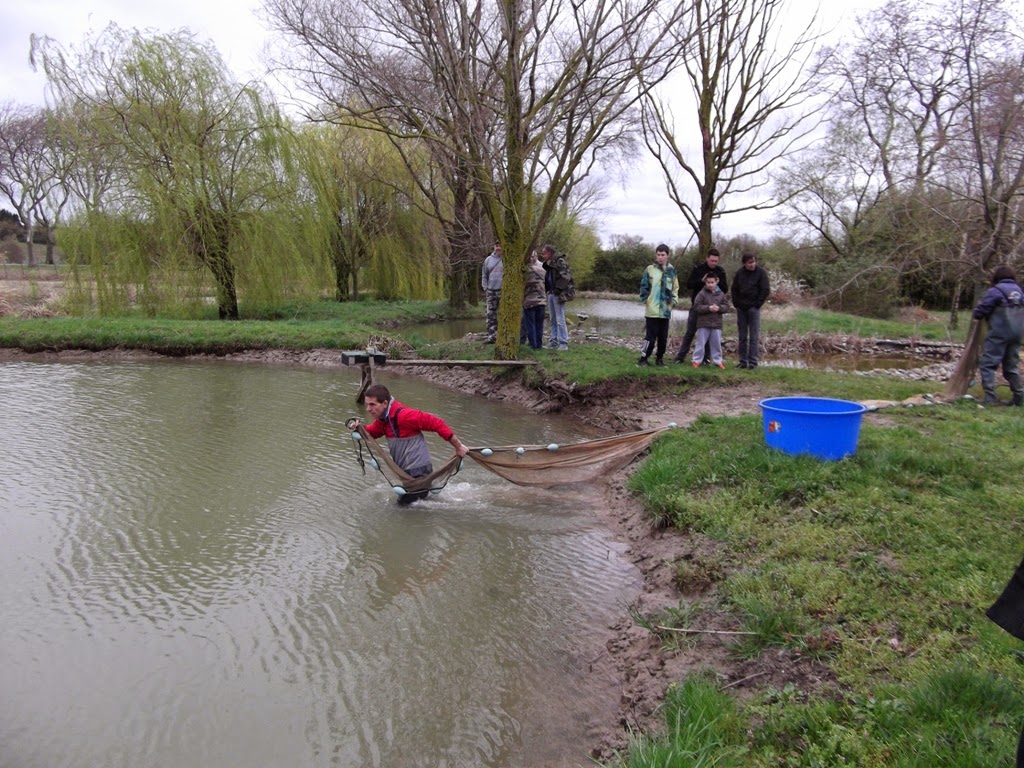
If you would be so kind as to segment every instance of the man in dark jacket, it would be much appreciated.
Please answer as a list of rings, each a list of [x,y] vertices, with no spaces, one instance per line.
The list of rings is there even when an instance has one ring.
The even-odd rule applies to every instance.
[[[575,297],[575,287],[570,267],[564,254],[558,255],[554,245],[547,244],[542,247],[541,257],[545,274],[545,285],[549,318],[551,328],[549,348],[564,351],[568,349],[568,333],[565,317],[565,303]]]
[[[1002,366],[1003,374],[1013,393],[1011,405],[1024,406],[1024,388],[1019,371],[1019,352],[1024,332],[1024,292],[1017,283],[1014,270],[1006,265],[999,265],[993,272],[990,287],[972,313],[974,320],[988,320],[989,331],[985,339],[979,365],[985,404],[998,405],[1001,401],[997,399],[995,379],[997,369]]]
[[[1024,641],[1024,560],[1018,566],[1012,577],[997,600],[986,612],[989,619],[1016,638]],[[1024,768],[1024,731],[1022,731],[1018,744],[1016,755],[1016,768]]]
[[[715,275],[718,279],[718,287],[724,292],[728,293],[728,287],[726,274],[723,268],[719,266],[720,254],[716,248],[711,248],[705,260],[693,267],[686,284],[686,288],[690,291],[692,308],[692,302],[704,287],[704,277],[709,274]],[[678,363],[684,363],[697,331],[697,313],[690,311],[687,317],[687,326],[679,349],[673,360]],[[709,347],[701,359],[711,360]]]
[[[732,294],[733,304],[737,314],[738,330],[738,367],[742,369],[754,369],[758,366],[759,347],[760,309],[770,294],[769,278],[767,272],[757,264],[756,255],[745,252],[741,257],[742,265],[733,277]]]

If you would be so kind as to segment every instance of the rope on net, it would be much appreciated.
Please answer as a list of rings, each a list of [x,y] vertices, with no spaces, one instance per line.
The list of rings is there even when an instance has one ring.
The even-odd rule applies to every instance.
[[[517,485],[547,488],[555,486],[597,481],[626,466],[648,447],[662,432],[676,425],[662,427],[564,445],[559,444],[468,448],[468,456],[486,469]],[[456,453],[429,475],[413,478],[403,471],[392,459],[388,450],[359,426],[352,434],[357,447],[358,459],[365,475],[364,448],[369,453],[371,465],[378,470],[396,493],[407,493],[427,491],[437,494],[462,467],[462,461]]]
[[[363,426],[359,425],[352,434],[358,461],[365,475],[366,469],[363,451],[367,451],[370,465],[379,472],[394,491],[400,495],[426,491],[433,493],[439,493],[449,481],[462,468],[462,459],[455,453],[443,464],[428,475],[413,478],[394,462],[388,449],[367,433]]]

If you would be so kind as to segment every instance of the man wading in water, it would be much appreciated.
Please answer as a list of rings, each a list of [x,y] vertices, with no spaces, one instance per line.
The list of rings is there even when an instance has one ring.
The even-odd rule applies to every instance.
[[[373,421],[365,426],[366,433],[376,439],[385,436],[392,459],[405,472],[412,477],[417,478],[430,474],[433,470],[428,445],[422,431],[434,432],[452,445],[459,456],[464,457],[469,451],[456,436],[451,428],[438,416],[404,406],[392,397],[388,389],[384,385],[374,384],[365,391],[365,405]],[[429,490],[400,495],[397,502],[403,506],[427,497]],[[360,424],[359,419],[352,419],[348,427],[354,431]]]

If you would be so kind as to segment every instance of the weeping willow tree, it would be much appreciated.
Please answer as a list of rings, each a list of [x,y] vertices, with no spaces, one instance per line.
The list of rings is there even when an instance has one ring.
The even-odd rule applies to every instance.
[[[336,300],[358,299],[361,274],[378,299],[410,298],[434,299],[443,297],[445,244],[439,224],[424,212],[419,188],[407,162],[380,133],[351,126],[307,126],[302,133],[303,165],[313,204],[329,236],[326,245],[334,271]]]
[[[69,52],[49,37],[32,38],[32,62],[45,71],[55,112],[75,116],[74,141],[80,164],[106,162],[117,167],[104,197],[82,206],[75,223],[75,254],[89,261],[101,312],[141,303],[152,311],[204,305],[211,291],[220,319],[239,319],[239,295],[253,305],[271,305],[296,294],[314,294],[327,276],[322,251],[304,247],[311,239],[294,235],[298,178],[293,135],[270,97],[257,86],[237,83],[216,50],[186,30],[163,34],[145,34],[112,25]]]

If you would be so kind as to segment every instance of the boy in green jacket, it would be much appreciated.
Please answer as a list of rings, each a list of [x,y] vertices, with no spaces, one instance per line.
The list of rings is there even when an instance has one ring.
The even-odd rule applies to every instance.
[[[679,287],[675,267],[668,263],[670,249],[664,244],[659,244],[656,249],[655,262],[647,267],[641,279],[639,296],[645,301],[645,314],[646,332],[638,365],[646,367],[651,351],[655,351],[657,365],[663,366],[672,309],[678,299]]]

